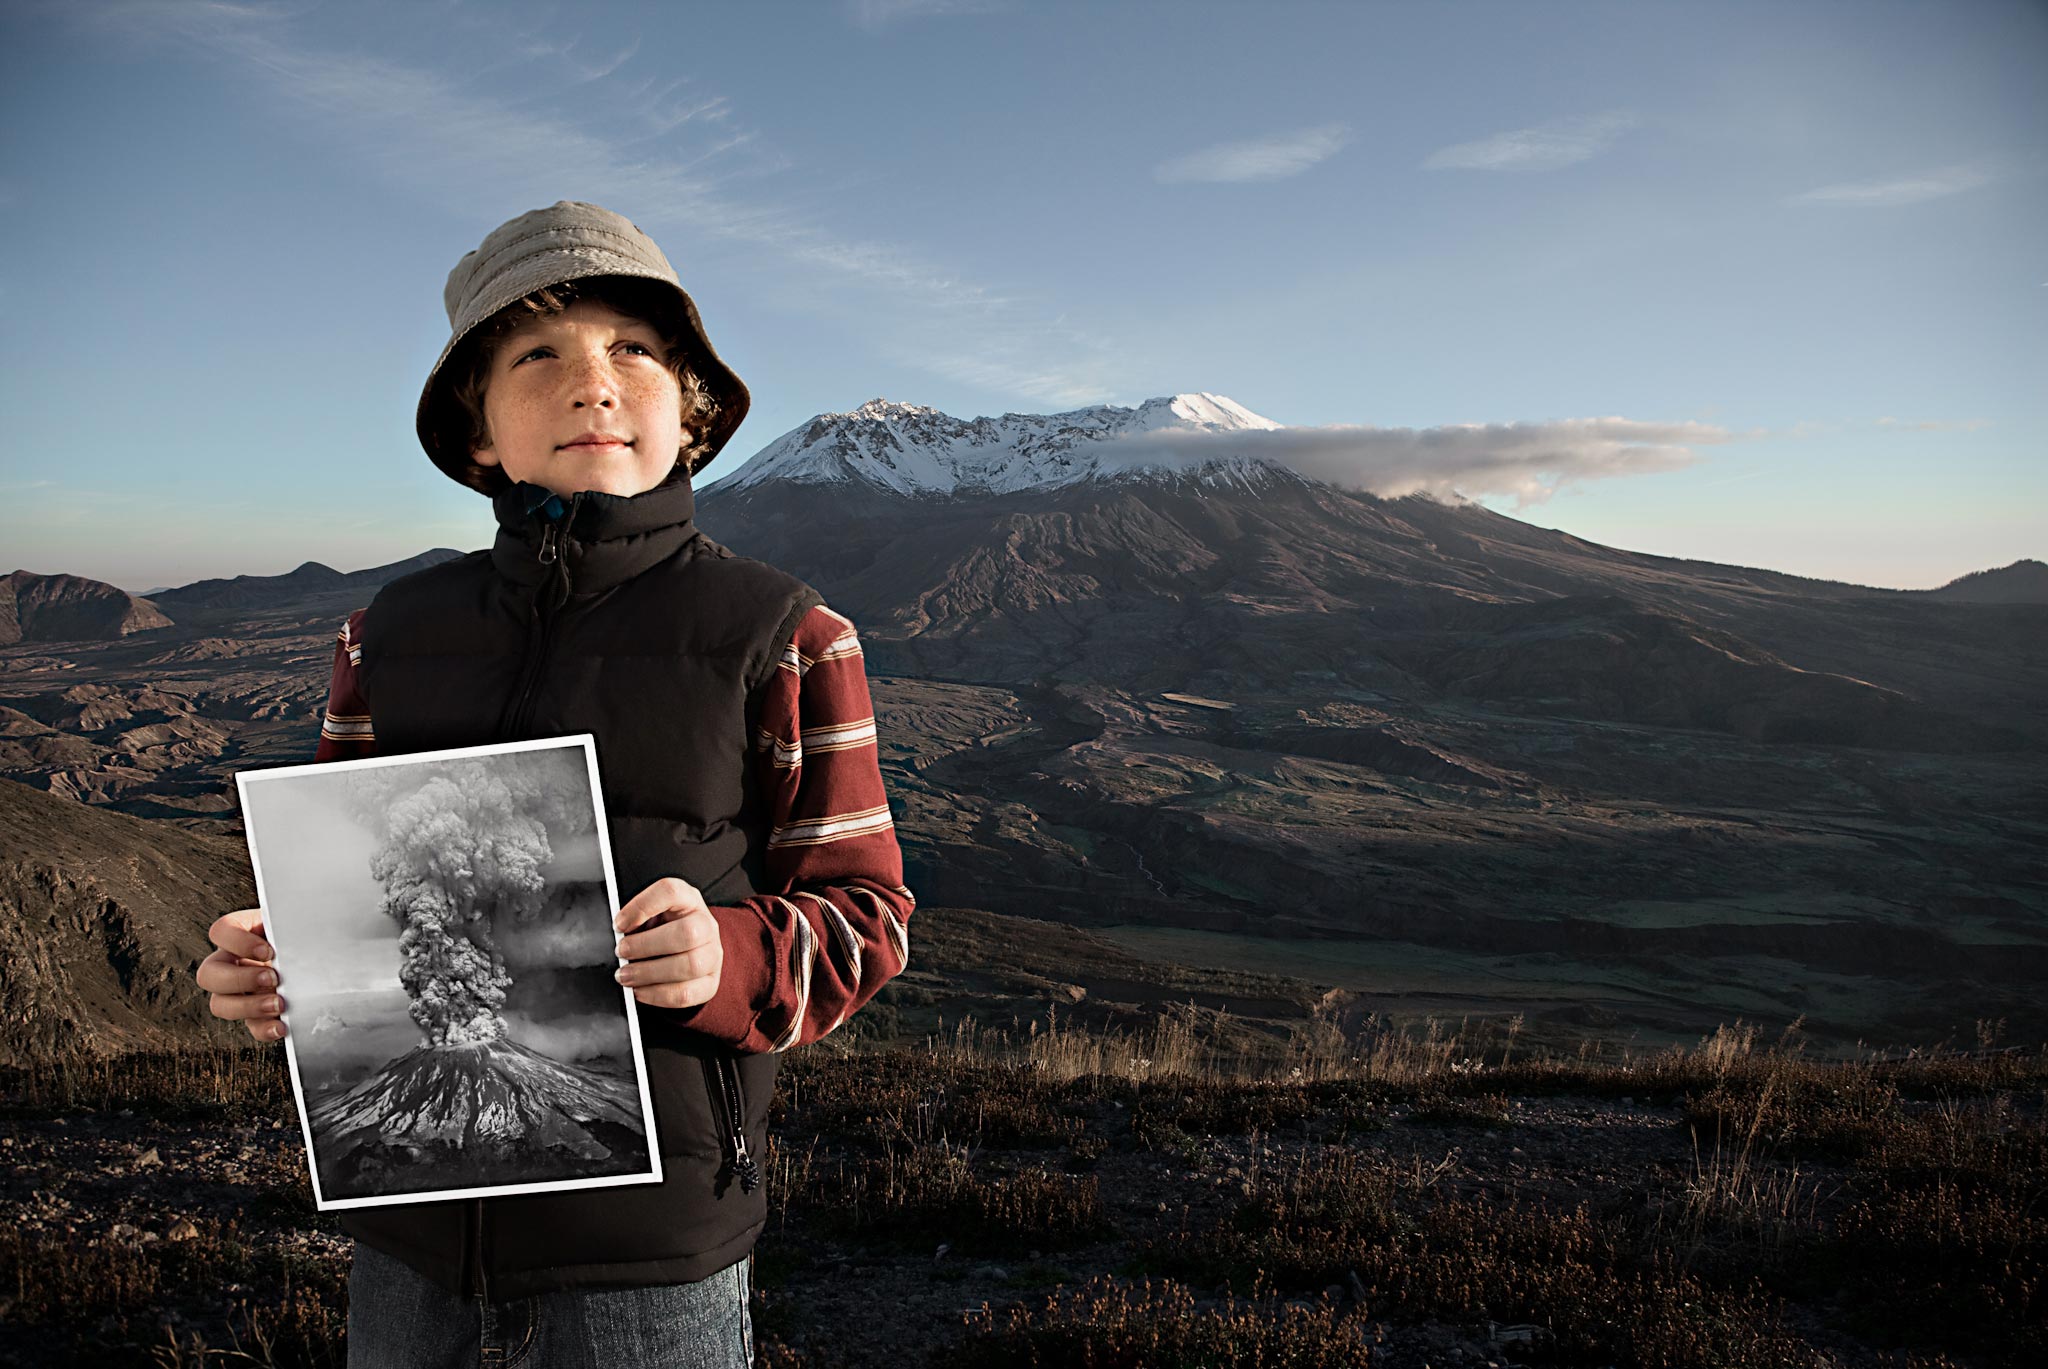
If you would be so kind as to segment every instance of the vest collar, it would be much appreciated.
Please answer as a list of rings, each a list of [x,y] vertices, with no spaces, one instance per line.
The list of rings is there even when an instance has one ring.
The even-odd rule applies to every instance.
[[[570,593],[585,594],[611,588],[669,557],[695,536],[693,489],[686,478],[629,497],[594,491],[579,491],[565,500],[524,481],[492,497],[499,528],[490,554],[497,571],[521,586],[535,585],[559,569],[566,572]],[[550,553],[560,567],[542,558]]]

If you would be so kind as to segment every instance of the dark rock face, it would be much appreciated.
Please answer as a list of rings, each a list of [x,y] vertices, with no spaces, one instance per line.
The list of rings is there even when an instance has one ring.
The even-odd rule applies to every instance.
[[[2026,640],[2048,624],[2048,608],[2029,604],[1953,606],[1913,594],[1617,551],[1491,513],[1415,497],[1388,501],[1307,483],[1251,491],[1150,478],[992,497],[918,500],[859,485],[808,484],[708,494],[698,521],[733,548],[787,567],[824,588],[861,625],[872,656],[899,673],[1005,683],[1098,681],[1149,694],[1214,680],[1209,692],[1235,697],[1247,690],[1315,697],[1350,688],[1387,700],[1472,700],[1525,713],[1721,732],[1749,740],[1956,753],[2048,750],[2042,709],[2000,679],[2010,664],[2041,671],[2048,654]]]
[[[43,575],[18,569],[0,580],[0,646],[24,642],[53,642],[117,640],[131,634],[169,627],[173,621],[154,604],[103,582],[66,574]]]
[[[8,835],[0,861],[0,1017],[8,1026],[0,1040],[0,1062],[18,1063],[68,1050],[99,1053],[248,1038],[241,1026],[212,1018],[192,975],[211,948],[206,929],[219,914],[256,904],[253,881],[242,844],[79,804],[0,778],[0,828]]]
[[[2023,988],[2048,946],[2048,892],[2014,822],[2048,804],[2048,606],[1964,602],[1606,548],[1474,507],[1280,484],[1252,491],[1156,477],[994,497],[908,498],[852,483],[716,491],[700,502],[699,521],[718,540],[806,576],[859,625],[876,693],[899,829],[921,898],[1068,922],[1214,967],[1261,966],[1455,1014],[1524,1004],[1563,1027],[1604,1021],[1679,1037],[1740,1015],[1792,1021],[1840,1041],[1970,1033],[1975,1018],[2048,1028]]]

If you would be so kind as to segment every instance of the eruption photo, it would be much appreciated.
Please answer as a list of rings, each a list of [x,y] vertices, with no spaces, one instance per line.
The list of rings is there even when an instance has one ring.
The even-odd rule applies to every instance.
[[[275,949],[289,1065],[302,1120],[316,1204],[321,1209],[660,1181],[660,1162],[632,992],[615,981],[617,896],[592,740],[588,735],[400,756],[246,771],[236,776],[267,937]]]

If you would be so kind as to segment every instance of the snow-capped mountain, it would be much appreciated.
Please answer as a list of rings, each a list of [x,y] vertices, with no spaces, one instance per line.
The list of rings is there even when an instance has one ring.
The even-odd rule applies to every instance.
[[[1302,478],[1278,463],[1230,448],[1227,433],[1271,431],[1282,426],[1220,395],[1198,392],[1149,399],[1136,408],[1102,405],[1053,414],[1008,414],[964,420],[924,406],[874,399],[847,413],[822,414],[770,443],[740,469],[706,487],[703,492],[735,492],[770,480],[809,483],[857,481],[905,495],[1000,493],[1054,488],[1094,479],[1149,477],[1254,488],[1280,479],[1297,484]]]

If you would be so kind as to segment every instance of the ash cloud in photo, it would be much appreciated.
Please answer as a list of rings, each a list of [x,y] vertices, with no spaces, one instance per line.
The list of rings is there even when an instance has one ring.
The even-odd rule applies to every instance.
[[[287,1046],[319,1208],[656,1181],[661,1173],[631,991],[614,981],[616,896],[590,739],[584,737],[257,771],[237,775],[258,888],[286,1002]]]

